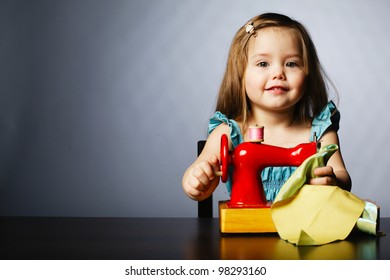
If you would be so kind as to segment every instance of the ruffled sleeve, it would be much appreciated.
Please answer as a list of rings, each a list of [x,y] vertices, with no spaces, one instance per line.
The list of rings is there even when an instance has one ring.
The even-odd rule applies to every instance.
[[[209,134],[218,126],[222,123],[226,123],[229,126],[230,130],[230,136],[233,146],[235,147],[244,141],[243,140],[243,139],[241,131],[237,122],[232,119],[228,119],[227,116],[222,113],[218,111],[214,114],[214,115],[210,120],[208,128],[208,132]]]
[[[338,131],[339,127],[340,118],[340,114],[333,101],[330,101],[324,109],[313,119],[312,124],[310,140],[311,141],[315,140],[313,139],[314,133],[316,134],[318,139],[322,137],[326,130],[331,127],[337,131]]]

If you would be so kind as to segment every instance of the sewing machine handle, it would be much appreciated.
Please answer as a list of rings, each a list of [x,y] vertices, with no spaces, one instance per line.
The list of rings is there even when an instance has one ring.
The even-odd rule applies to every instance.
[[[221,174],[221,179],[223,183],[227,182],[229,174],[228,169],[229,169],[230,159],[229,151],[228,138],[226,134],[223,134],[221,137],[221,145],[220,154]]]

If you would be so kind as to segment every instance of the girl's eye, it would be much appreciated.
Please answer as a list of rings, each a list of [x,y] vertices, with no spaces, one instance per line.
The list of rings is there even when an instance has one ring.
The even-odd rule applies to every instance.
[[[260,67],[267,67],[268,65],[268,63],[266,62],[259,62],[257,65]]]
[[[298,67],[299,66],[297,62],[291,61],[292,62],[287,62],[286,66],[289,67]]]

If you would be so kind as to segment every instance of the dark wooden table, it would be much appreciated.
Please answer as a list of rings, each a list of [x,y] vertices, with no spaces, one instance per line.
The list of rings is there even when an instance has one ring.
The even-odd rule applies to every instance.
[[[346,240],[320,246],[298,247],[280,239],[277,234],[220,234],[219,229],[219,220],[215,218],[87,218],[61,217],[0,217],[0,259],[17,260],[21,259],[28,260],[38,259],[43,260],[90,260],[111,259],[115,260],[134,259],[154,259],[158,260],[181,259],[328,259],[390,259],[390,218],[381,218],[381,230],[388,235],[381,237],[377,237],[354,231]]]

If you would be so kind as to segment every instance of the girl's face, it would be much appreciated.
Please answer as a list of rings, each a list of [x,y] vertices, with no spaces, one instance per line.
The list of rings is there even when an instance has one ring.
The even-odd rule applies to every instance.
[[[302,51],[298,42],[298,39],[293,30],[278,28],[266,28],[258,31],[258,35],[249,41],[248,50],[248,62],[244,78],[246,91],[248,97],[251,103],[252,110],[256,110],[256,107],[264,110],[276,112],[290,110],[294,109],[294,105],[302,98],[304,91],[305,77],[306,77],[302,55]]]

